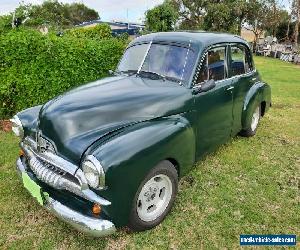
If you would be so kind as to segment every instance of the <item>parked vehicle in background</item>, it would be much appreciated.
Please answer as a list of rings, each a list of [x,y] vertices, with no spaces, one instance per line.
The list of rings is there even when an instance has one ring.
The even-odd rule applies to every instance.
[[[198,32],[172,32],[151,34],[139,37],[130,43],[113,76],[74,89],[44,104],[20,112],[12,119],[14,132],[21,138],[21,155],[16,164],[24,185],[39,202],[56,215],[80,230],[95,236],[102,236],[114,232],[115,228],[127,225],[133,230],[141,231],[152,228],[161,223],[171,209],[177,193],[179,179],[188,173],[194,163],[238,133],[246,137],[255,135],[260,121],[271,105],[271,91],[269,85],[263,82],[254,65],[252,55],[247,43],[238,36],[226,34]]]

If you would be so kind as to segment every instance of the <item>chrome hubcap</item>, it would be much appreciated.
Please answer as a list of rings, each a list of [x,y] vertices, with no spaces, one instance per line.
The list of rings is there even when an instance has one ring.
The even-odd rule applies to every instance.
[[[252,117],[251,127],[252,131],[256,131],[255,130],[257,127],[259,121],[260,115],[260,111],[259,107],[257,107]]]
[[[140,219],[144,221],[148,222],[152,221],[161,216],[167,207],[171,199],[173,190],[172,189],[172,183],[169,177],[163,174],[160,174],[153,177],[145,183],[138,197],[137,204],[137,213]]]

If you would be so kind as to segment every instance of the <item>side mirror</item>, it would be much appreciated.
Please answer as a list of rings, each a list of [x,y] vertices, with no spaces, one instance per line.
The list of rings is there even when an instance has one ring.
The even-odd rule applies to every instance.
[[[197,94],[202,92],[206,92],[212,89],[216,86],[215,81],[214,79],[209,79],[211,80],[204,81],[204,82],[201,86],[197,86],[193,88],[193,94]]]

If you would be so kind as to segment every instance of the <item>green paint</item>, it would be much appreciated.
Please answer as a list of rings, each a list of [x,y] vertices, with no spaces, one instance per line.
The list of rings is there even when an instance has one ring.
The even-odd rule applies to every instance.
[[[23,172],[22,175],[23,184],[25,188],[29,191],[32,196],[36,198],[39,204],[42,205],[44,204],[44,202],[41,191],[41,187],[34,182],[27,174]]]

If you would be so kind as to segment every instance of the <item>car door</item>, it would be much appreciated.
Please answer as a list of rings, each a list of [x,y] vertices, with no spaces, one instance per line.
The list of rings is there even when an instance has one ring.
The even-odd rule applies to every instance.
[[[242,126],[241,122],[242,120],[242,113],[245,97],[252,85],[258,80],[258,76],[256,71],[254,70],[254,66],[250,50],[245,45],[241,44],[231,44],[230,49],[228,54],[229,56],[229,65],[228,69],[229,75],[232,81],[232,87],[234,87],[233,92],[233,120],[232,135],[236,134],[241,130]]]
[[[233,104],[232,97],[232,90],[231,81],[228,77],[228,57],[229,47],[226,45],[220,45],[209,49],[202,58],[200,69],[194,88],[202,86],[205,81],[213,79],[216,85],[214,88],[206,92],[201,92],[194,95],[196,115],[196,135],[197,139],[196,144],[196,158],[199,158],[206,153],[211,151],[219,145],[225,142],[230,137],[232,124],[232,108]]]

